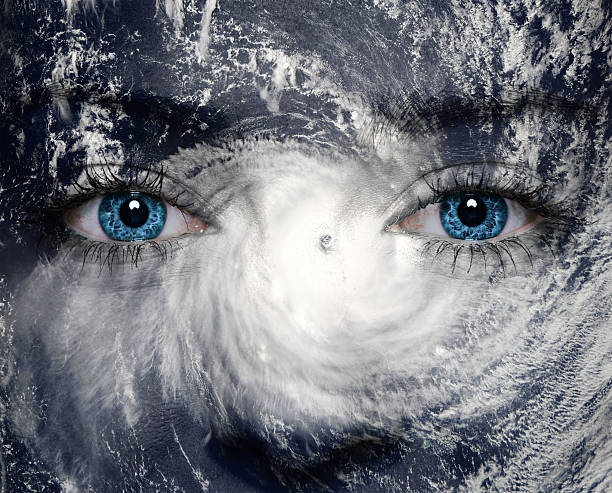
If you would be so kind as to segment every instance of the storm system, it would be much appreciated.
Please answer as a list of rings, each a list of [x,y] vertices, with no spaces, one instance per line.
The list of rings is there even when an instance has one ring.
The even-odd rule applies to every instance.
[[[612,492],[612,272],[612,140],[612,6],[609,1],[457,0],[2,0],[0,16],[0,492],[507,492]]]

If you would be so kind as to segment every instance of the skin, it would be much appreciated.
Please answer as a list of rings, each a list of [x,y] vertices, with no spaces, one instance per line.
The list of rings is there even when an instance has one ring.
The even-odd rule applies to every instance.
[[[612,486],[610,288],[610,43],[612,27],[609,8],[597,3],[556,4],[419,2],[309,3],[255,2],[143,2],[4,4],[2,22],[2,143],[0,197],[1,286],[3,491],[18,491],[27,484],[71,491],[550,491],[605,491]],[[206,231],[143,246],[88,243],[65,222],[77,205],[105,191],[78,192],[79,186],[102,182],[105,172],[127,180],[134,190],[163,173],[160,193],[183,211],[207,224]],[[449,243],[436,233],[389,228],[437,199],[430,187],[446,192],[481,182],[538,214],[537,222],[507,243]]]

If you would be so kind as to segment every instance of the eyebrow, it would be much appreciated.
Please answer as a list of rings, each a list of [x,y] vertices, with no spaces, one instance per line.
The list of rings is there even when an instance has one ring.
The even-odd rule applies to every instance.
[[[580,113],[593,109],[586,103],[536,90],[522,91],[506,90],[501,97],[488,96],[460,95],[444,92],[426,99],[418,92],[404,91],[394,95],[379,98],[372,106],[374,116],[363,137],[362,143],[373,142],[379,138],[398,132],[408,138],[434,134],[444,129],[476,121],[487,122],[510,119],[529,110],[538,109],[566,114]],[[193,142],[211,142],[223,132],[234,134],[232,130],[241,119],[236,115],[231,116],[216,108],[163,96],[142,90],[117,93],[99,87],[77,87],[68,89],[52,84],[33,90],[16,103],[16,113],[23,115],[30,108],[53,103],[59,104],[84,103],[94,104],[112,110],[121,111],[133,118],[140,119],[168,128],[182,136],[188,135]]]
[[[19,100],[13,103],[13,111],[22,115],[38,107],[55,103],[60,105],[85,104],[94,104],[106,109],[124,112],[130,117],[145,120],[156,124],[162,127],[167,126],[183,134],[192,132],[203,137],[209,136],[231,127],[227,114],[211,106],[192,103],[188,101],[178,101],[174,98],[162,96],[141,90],[128,92],[121,94],[89,87],[78,87],[68,89],[52,85],[48,85],[33,90]]]
[[[444,94],[426,99],[417,92],[403,93],[381,99],[374,106],[374,118],[370,129],[373,138],[395,130],[406,136],[415,137],[438,132],[443,129],[476,121],[488,121],[509,119],[530,110],[537,109],[566,114],[575,114],[590,109],[587,104],[540,91],[506,91],[502,97]]]

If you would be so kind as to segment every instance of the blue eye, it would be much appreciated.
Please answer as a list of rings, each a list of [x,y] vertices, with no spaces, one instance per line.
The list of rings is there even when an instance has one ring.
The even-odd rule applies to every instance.
[[[100,225],[105,234],[112,240],[128,242],[152,240],[160,235],[166,222],[166,207],[162,199],[140,192],[121,192],[105,195],[101,200],[98,211],[98,216]]]
[[[441,202],[439,210],[441,223],[444,230],[450,237],[465,240],[482,240],[498,236],[503,229],[508,219],[508,207],[503,197],[494,194],[484,193],[457,193],[448,196]]]
[[[509,199],[495,193],[471,191],[467,192],[451,192],[443,195],[440,201],[432,203],[401,219],[386,229],[391,232],[412,232],[470,241],[480,241],[495,238],[502,238],[520,234],[530,229],[540,222],[542,218],[537,212],[527,209],[515,200]]]

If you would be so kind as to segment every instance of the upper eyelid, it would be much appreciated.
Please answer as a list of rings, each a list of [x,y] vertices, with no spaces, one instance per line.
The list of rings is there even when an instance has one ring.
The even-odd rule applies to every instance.
[[[442,166],[428,171],[421,175],[407,186],[399,195],[403,194],[418,182],[425,179],[429,176],[439,174],[443,172],[459,168],[471,167],[473,169],[478,166],[486,167],[487,166],[495,167],[499,169],[515,170],[517,175],[520,173],[524,175],[528,175],[530,179],[543,183],[535,174],[529,173],[525,166],[499,161],[467,161],[465,162],[459,162]]]
[[[484,191],[501,195],[510,194],[506,198],[515,199],[527,208],[540,213],[543,209],[543,205],[534,199],[544,187],[544,182],[524,166],[496,161],[484,162],[462,162],[445,165],[422,174],[405,187],[400,192],[385,211],[385,215],[392,214],[385,222],[384,230],[411,214],[440,199],[440,194],[458,191]],[[452,183],[442,184],[438,181],[435,185],[429,178],[451,172],[455,170],[463,171],[468,179],[471,175],[471,183],[458,181],[456,174]],[[482,168],[481,176],[474,174],[474,168]],[[495,172],[502,175],[490,179]],[[512,173],[508,179],[505,169]],[[527,185],[525,180],[519,178],[527,178],[531,185]],[[487,169],[491,169],[492,173],[486,173]],[[423,187],[426,192],[422,193]]]
[[[174,175],[161,165],[153,165],[148,167],[133,165],[128,171],[143,174],[146,181],[130,180],[121,176],[113,168],[119,169],[122,165],[114,165],[106,163],[88,164],[82,169],[88,174],[85,185],[75,182],[67,185],[68,192],[66,197],[60,200],[52,200],[52,208],[62,210],[78,206],[97,196],[109,193],[128,190],[139,191],[160,197],[171,205],[187,212],[198,216],[203,220],[213,225],[214,221],[214,212],[208,201],[198,192]],[[178,190],[168,190],[169,184]]]

